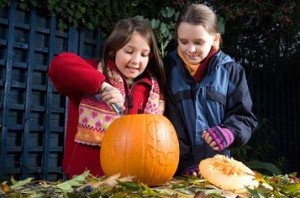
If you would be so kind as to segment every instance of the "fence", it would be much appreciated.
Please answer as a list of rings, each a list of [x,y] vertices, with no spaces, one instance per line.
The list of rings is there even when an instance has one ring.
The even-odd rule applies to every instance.
[[[64,51],[74,52],[86,58],[95,57],[99,54],[102,45],[101,38],[98,32],[79,31],[71,28],[63,32],[56,30],[56,18],[52,16],[46,16],[33,10],[29,11],[22,11],[17,8],[13,0],[10,9],[1,9],[0,16],[0,142],[0,181],[5,180],[12,175],[16,178],[23,178],[32,177],[50,180],[56,180],[63,177],[61,167],[65,126],[65,99],[55,91],[47,76],[49,62],[55,54]],[[280,77],[273,75],[258,72],[251,76],[249,83],[254,103],[254,111],[260,120],[264,118],[268,119],[278,133],[278,137],[269,137],[279,151],[278,155],[284,155],[292,165],[291,170],[300,171],[300,155],[298,142],[300,134],[300,107],[299,76],[290,73]]]
[[[16,7],[16,1],[12,1],[12,6],[8,9],[1,10],[0,21],[0,105],[0,144],[0,182],[12,175],[16,178],[24,178],[31,177],[42,178],[50,180],[55,180],[63,177],[61,167],[63,146],[65,126],[64,122],[65,118],[65,98],[60,95],[54,90],[52,85],[47,76],[49,62],[55,54],[64,51],[68,51],[77,53],[86,58],[95,57],[100,53],[101,41],[99,34],[96,32],[78,31],[71,28],[63,32],[57,30],[56,25],[56,18],[52,16],[46,16],[33,10],[29,12],[21,10]]]

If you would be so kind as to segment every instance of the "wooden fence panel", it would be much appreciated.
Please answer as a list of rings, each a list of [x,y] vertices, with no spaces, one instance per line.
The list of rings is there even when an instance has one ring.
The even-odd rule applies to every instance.
[[[0,19],[0,125],[0,181],[6,179],[12,175],[16,178],[25,178],[30,177],[41,178],[49,180],[56,180],[63,177],[61,167],[63,147],[65,131],[65,120],[66,98],[57,93],[47,75],[48,68],[50,60],[57,54],[63,51],[73,52],[87,58],[98,57],[102,45],[99,32],[88,32],[84,30],[78,30],[71,28],[63,32],[56,29],[56,18],[52,16],[46,16],[33,10],[29,11],[20,10],[16,5],[16,1],[12,1],[12,6],[8,9],[1,10]]]

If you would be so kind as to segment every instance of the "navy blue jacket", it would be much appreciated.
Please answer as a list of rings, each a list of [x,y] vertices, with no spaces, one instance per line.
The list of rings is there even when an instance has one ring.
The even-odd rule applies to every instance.
[[[194,165],[198,165],[201,160],[219,154],[230,155],[229,149],[226,149],[221,152],[217,152],[212,149],[205,143],[201,137],[203,131],[208,128],[216,126],[226,127],[232,131],[235,139],[230,148],[234,147],[238,147],[245,144],[249,141],[253,130],[257,124],[256,119],[252,112],[252,102],[247,83],[245,72],[242,66],[235,62],[232,58],[221,51],[218,51],[209,64],[207,72],[203,79],[197,83],[192,77],[175,50],[165,57],[165,63],[167,79],[166,100],[166,107],[165,114],[173,124],[177,132],[180,145],[180,161],[177,173],[179,173],[186,168]]]

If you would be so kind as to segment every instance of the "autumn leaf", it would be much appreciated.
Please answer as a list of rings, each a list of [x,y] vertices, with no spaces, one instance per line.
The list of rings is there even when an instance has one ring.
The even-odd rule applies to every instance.
[[[83,185],[85,183],[86,179],[89,174],[89,171],[85,171],[80,175],[76,176],[70,180],[67,181],[57,185],[55,186],[60,189],[64,192],[67,193],[67,192],[71,192],[73,191],[73,187],[77,187]]]

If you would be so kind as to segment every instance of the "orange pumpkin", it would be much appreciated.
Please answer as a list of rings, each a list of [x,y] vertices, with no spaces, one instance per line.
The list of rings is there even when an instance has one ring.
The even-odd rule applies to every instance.
[[[107,130],[102,141],[100,153],[100,161],[104,172],[106,176],[110,176],[119,173],[123,176],[133,176],[134,180],[148,185],[149,186],[159,186],[164,184],[172,178],[177,168],[179,160],[179,145],[176,133],[174,128],[170,121],[165,117],[161,115],[143,114],[136,114],[132,115],[126,115],[114,120]]]

